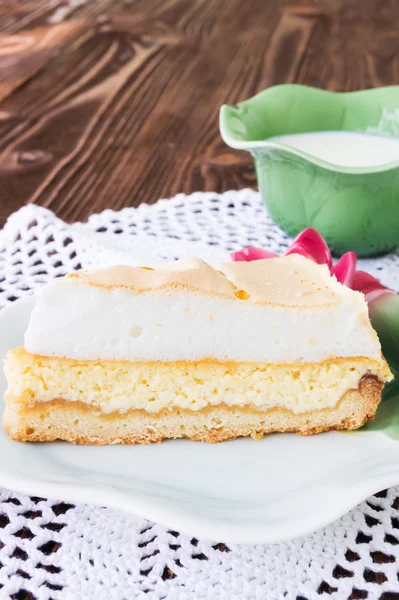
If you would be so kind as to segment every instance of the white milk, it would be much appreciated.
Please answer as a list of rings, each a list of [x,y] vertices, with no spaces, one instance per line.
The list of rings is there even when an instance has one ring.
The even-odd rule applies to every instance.
[[[382,165],[399,160],[399,139],[395,138],[348,131],[322,131],[318,132],[291,134],[268,138],[268,141],[278,142],[297,150],[302,151],[317,158],[339,166],[354,167],[369,167]]]

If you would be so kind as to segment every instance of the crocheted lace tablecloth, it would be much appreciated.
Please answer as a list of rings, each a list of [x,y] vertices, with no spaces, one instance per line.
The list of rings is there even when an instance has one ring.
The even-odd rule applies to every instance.
[[[385,599],[399,599],[399,491],[398,487],[377,494],[333,524],[309,536],[280,544],[251,546],[224,544],[222,539],[211,542],[192,538],[118,510],[48,500],[0,490],[0,598],[54,600],[101,599],[108,600],[156,599],[253,600]],[[117,263],[153,264],[187,255],[197,255],[212,263],[228,259],[230,251],[249,245],[257,245],[279,252],[283,252],[290,240],[269,218],[257,193],[247,190],[222,194],[197,193],[117,212],[109,210],[90,217],[88,223],[68,225],[43,208],[30,205],[12,215],[0,235],[0,301],[2,306],[32,291],[52,278],[73,270]],[[389,286],[399,290],[399,253],[361,262],[361,268],[368,270]]]

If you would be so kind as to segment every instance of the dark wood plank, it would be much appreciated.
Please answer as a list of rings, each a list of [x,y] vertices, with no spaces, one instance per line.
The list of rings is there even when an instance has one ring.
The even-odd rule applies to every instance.
[[[399,83],[399,13],[396,0],[178,0],[93,0],[53,3],[46,0],[10,0],[0,4],[0,221],[28,201],[50,208],[67,221],[86,219],[89,214],[110,207],[117,209],[197,190],[223,190],[257,185],[249,154],[232,151],[223,144],[218,133],[218,109],[222,103],[234,103],[278,82],[298,82],[334,90],[348,90]]]

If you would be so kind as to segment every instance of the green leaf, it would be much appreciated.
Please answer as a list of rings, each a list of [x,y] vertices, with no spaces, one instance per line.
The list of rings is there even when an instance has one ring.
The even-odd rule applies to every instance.
[[[395,380],[385,386],[383,393],[382,400],[377,410],[375,420],[365,424],[359,431],[382,431],[389,437],[396,440],[399,440],[399,383]]]

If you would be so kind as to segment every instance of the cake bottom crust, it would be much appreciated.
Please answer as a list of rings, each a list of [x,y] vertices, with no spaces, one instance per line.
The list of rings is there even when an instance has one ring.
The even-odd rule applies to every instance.
[[[296,414],[280,407],[263,412],[251,406],[233,407],[221,404],[204,408],[196,411],[177,409],[166,409],[154,414],[143,410],[131,410],[125,413],[117,412],[106,414],[82,402],[57,399],[45,402],[37,402],[31,407],[18,409],[16,401],[6,407],[3,424],[10,438],[20,441],[53,441],[58,439],[78,444],[117,444],[156,443],[168,438],[185,438],[213,443],[227,440],[242,436],[251,436],[255,439],[272,432],[296,432],[305,436],[333,429],[338,430],[358,429],[367,421],[373,419],[380,400],[383,385],[376,377],[367,375],[360,381],[358,389],[348,390],[335,407]]]

